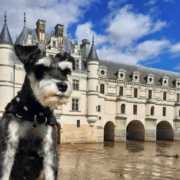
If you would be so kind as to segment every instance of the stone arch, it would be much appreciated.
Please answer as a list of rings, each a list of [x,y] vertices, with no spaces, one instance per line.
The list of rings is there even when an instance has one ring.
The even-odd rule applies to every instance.
[[[158,123],[157,126],[156,136],[156,140],[173,140],[174,138],[174,132],[171,124],[167,121],[162,121]]]
[[[61,126],[59,122],[56,123],[57,129],[57,133],[56,131],[57,135],[57,144],[60,144],[61,142],[61,135],[60,130],[61,132]]]
[[[105,124],[104,129],[104,141],[114,141],[114,128],[115,130],[114,123],[111,121],[109,121]]]
[[[130,122],[127,127],[126,139],[129,140],[135,140],[144,141],[145,139],[145,131],[144,126],[142,122],[138,120],[134,120]]]

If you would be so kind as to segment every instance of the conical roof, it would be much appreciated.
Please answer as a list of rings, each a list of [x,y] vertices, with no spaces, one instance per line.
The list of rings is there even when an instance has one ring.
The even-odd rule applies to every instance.
[[[90,52],[88,57],[87,60],[95,60],[99,61],[96,51],[94,43],[94,38],[93,36],[93,40]]]
[[[6,43],[13,44],[9,31],[6,23],[6,12],[5,14],[5,21],[4,19],[5,22],[2,30],[0,36],[0,43]]]

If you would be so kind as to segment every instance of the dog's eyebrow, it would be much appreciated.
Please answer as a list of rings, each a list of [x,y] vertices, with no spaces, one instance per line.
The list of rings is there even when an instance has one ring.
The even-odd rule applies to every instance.
[[[72,71],[72,63],[70,62],[59,62],[59,64],[58,65],[61,70],[64,70],[68,68],[69,69]]]
[[[51,59],[49,57],[45,57],[43,58],[38,60],[35,64],[37,65],[41,64],[45,66],[50,67],[51,63]]]

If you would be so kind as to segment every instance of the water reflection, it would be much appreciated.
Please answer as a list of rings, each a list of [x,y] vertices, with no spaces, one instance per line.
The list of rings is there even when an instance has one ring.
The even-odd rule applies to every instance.
[[[62,179],[65,180],[100,180],[98,179],[106,180],[113,179],[111,180],[128,179],[141,179],[145,180],[152,179],[180,179],[180,160],[174,157],[175,154],[180,154],[180,142],[176,142],[160,141],[154,142],[132,141],[128,141],[124,143],[122,142],[108,142],[96,144],[62,144],[57,146],[58,155],[59,161],[59,169],[58,180]]]

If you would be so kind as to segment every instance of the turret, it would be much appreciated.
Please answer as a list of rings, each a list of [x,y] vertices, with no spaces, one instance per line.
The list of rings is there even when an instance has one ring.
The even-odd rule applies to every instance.
[[[5,22],[0,35],[0,100],[1,98],[0,105],[0,115],[1,117],[4,110],[4,109],[8,102],[12,99],[14,95],[14,90],[13,92],[14,86],[14,75],[13,60],[14,52],[13,43],[8,29],[6,17],[6,12],[5,14],[5,18],[4,22]]]
[[[88,111],[87,120],[90,126],[93,127],[97,120],[98,116],[97,111],[96,113],[96,108],[98,105],[98,90],[97,92],[98,86],[98,75],[99,61],[94,44],[94,38],[93,36],[93,40],[91,49],[89,55],[87,59],[88,79]]]

